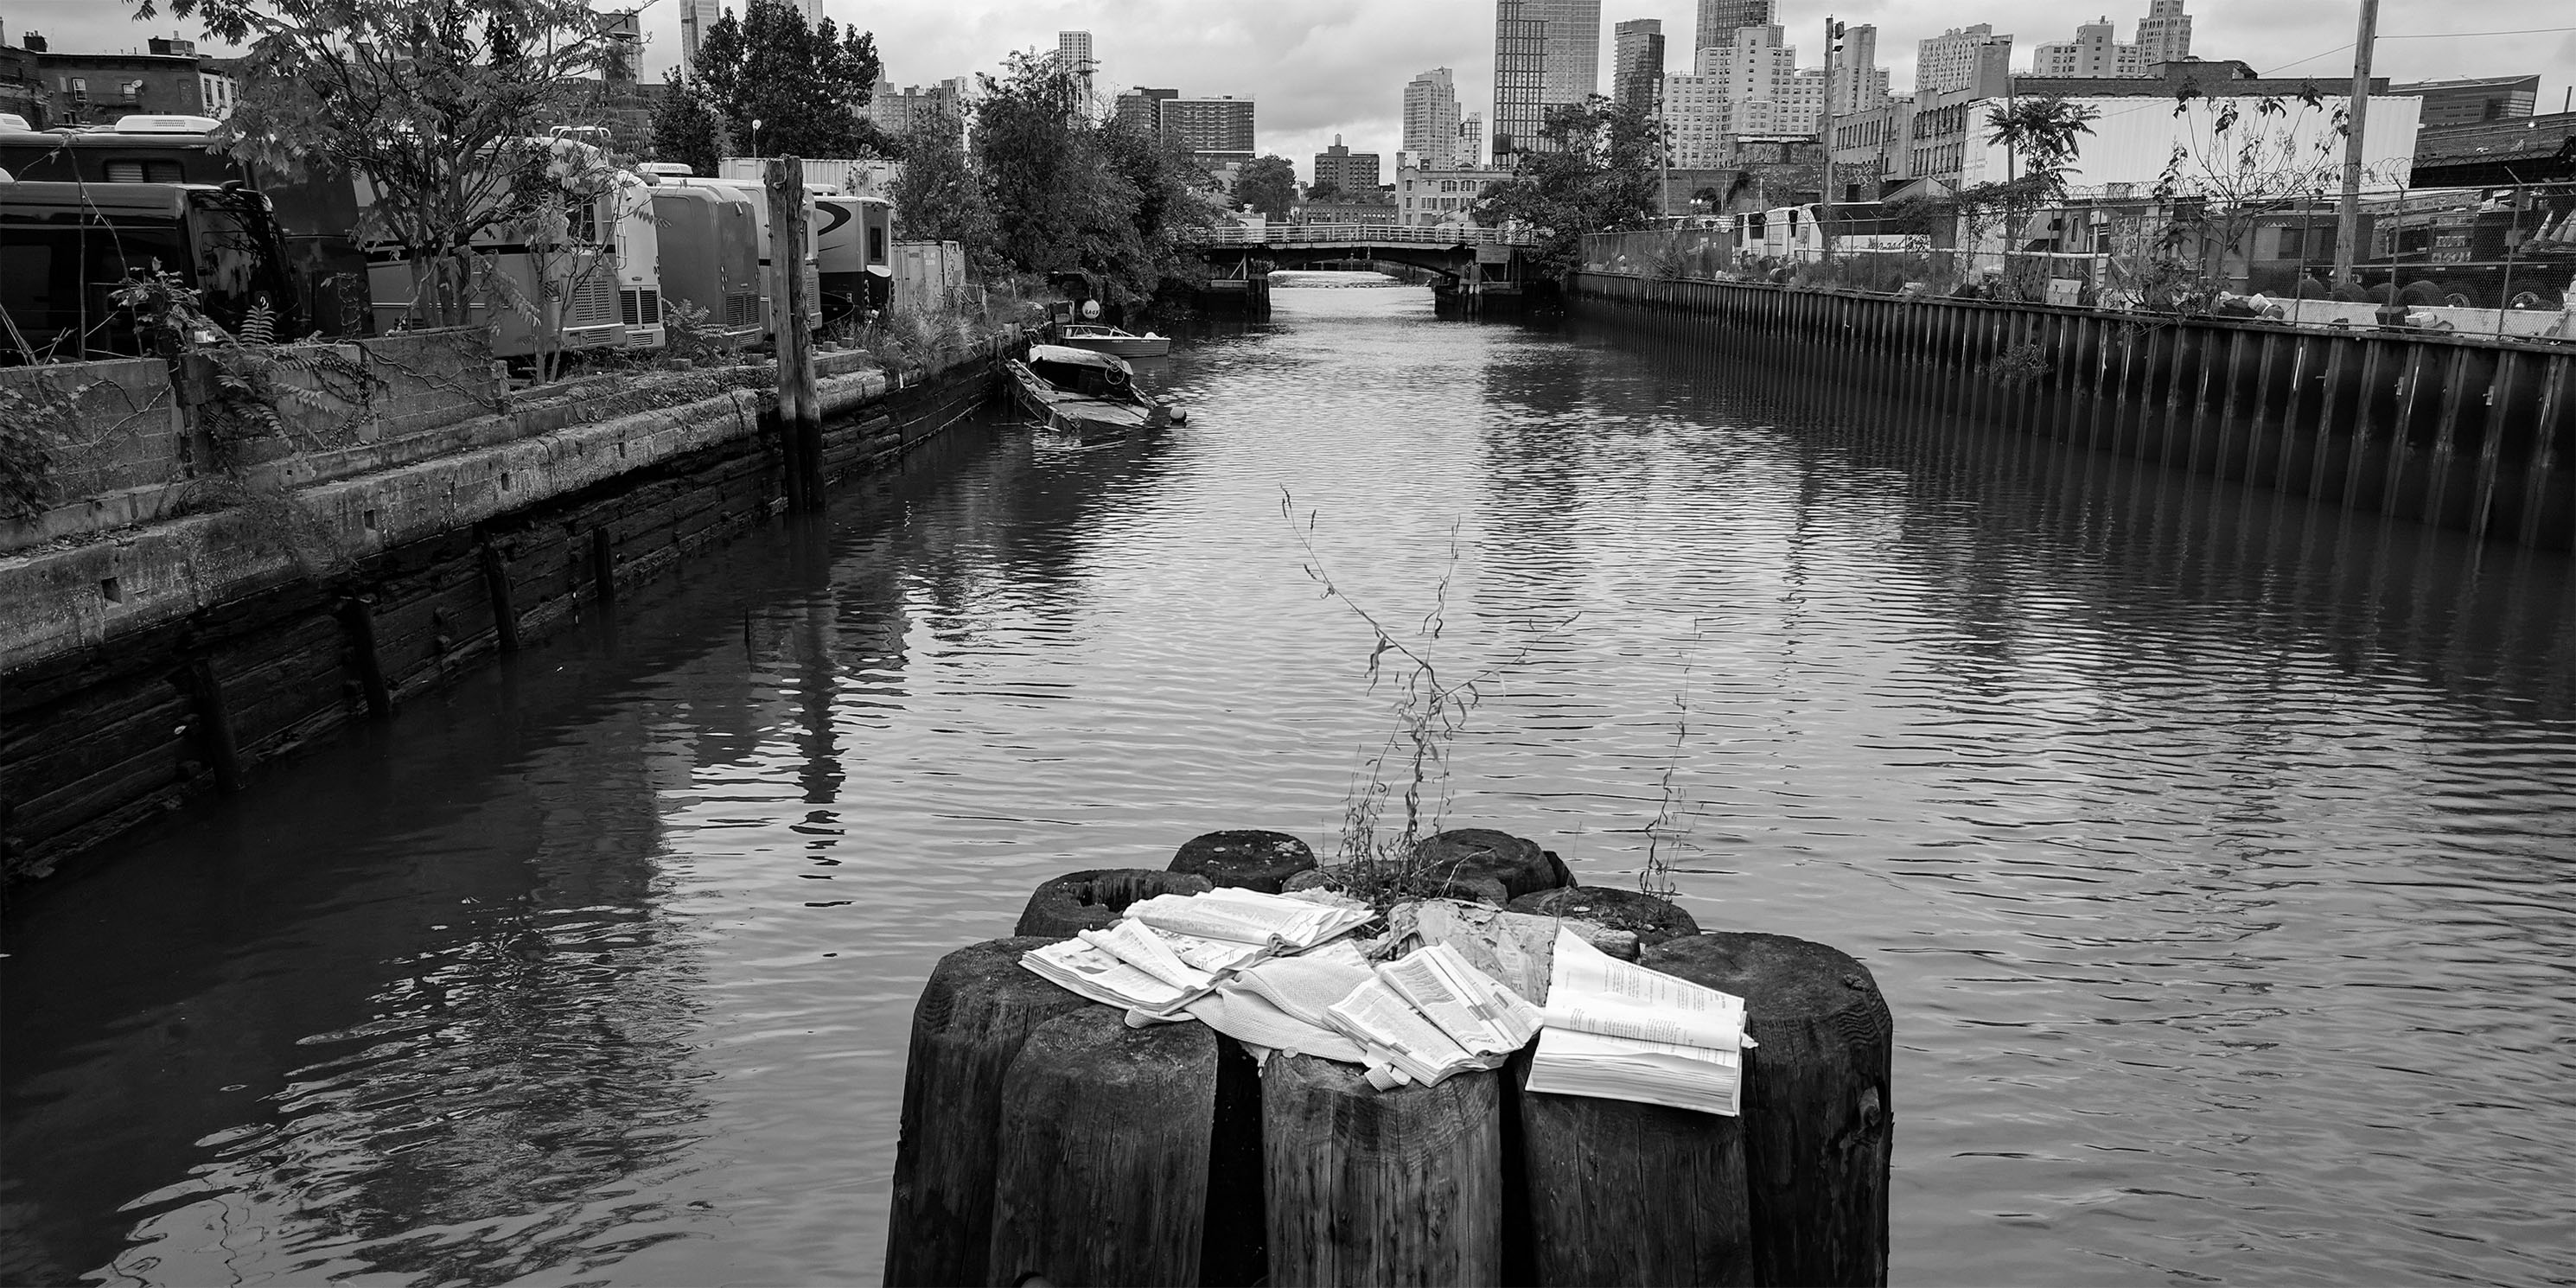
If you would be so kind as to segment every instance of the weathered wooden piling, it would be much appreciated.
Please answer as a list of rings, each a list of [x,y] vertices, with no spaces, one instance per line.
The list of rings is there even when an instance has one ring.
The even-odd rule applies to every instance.
[[[1577,919],[1636,934],[1641,949],[1674,938],[1700,934],[1700,928],[1688,912],[1672,902],[1629,889],[1572,886],[1542,891],[1511,900],[1508,910],[1537,915]]]
[[[993,1189],[992,1229],[984,1284],[1013,1288],[1034,1277],[1065,1285],[1173,1285],[1199,1282],[1220,1056],[1217,1034],[1196,1023],[1129,1028],[1117,1010],[1089,1005],[1049,1020],[1030,1033],[1004,1079]]]
[[[1214,888],[1205,877],[1187,873],[1138,869],[1078,871],[1043,882],[1032,895],[1015,928],[1015,935],[1062,939],[1086,929],[1107,929],[1116,923],[1131,903],[1164,894],[1195,894]]]
[[[1517,1148],[1527,1218],[1528,1274],[1542,1288],[1607,1284],[1664,1285],[1750,1285],[1755,1281],[1742,1119],[1632,1102],[1528,1091],[1528,1059],[1513,1061]]]
[[[1225,830],[1195,836],[1179,848],[1169,866],[1172,872],[1196,874],[1221,887],[1239,887],[1273,894],[1280,893],[1285,879],[1316,867],[1315,856],[1303,840],[1289,834],[1260,830]]]
[[[1759,1046],[1746,1054],[1741,1105],[1755,1283],[1768,1285],[1884,1285],[1887,1277],[1889,1172],[1892,1147],[1892,1018],[1867,968],[1827,945],[1783,936],[1738,932],[1720,932],[1667,941],[1644,951],[1643,965],[1746,999],[1748,1031]]]
[[[1502,1273],[1503,1183],[1499,1085],[1494,1072],[1456,1074],[1435,1087],[1407,1086],[1384,1092],[1371,1087],[1362,1070],[1313,1057],[1280,1055],[1272,1058],[1261,1079],[1270,1282],[1286,1286],[1498,1284]]]
[[[1050,1019],[1096,1005],[1019,967],[1020,954],[1054,941],[1051,937],[991,940],[949,953],[933,972],[916,1008],[907,1061],[884,1276],[886,1285],[968,1285],[988,1283],[995,1178],[1007,1074],[1030,1034]]]
[[[812,338],[807,309],[811,303],[802,250],[806,238],[805,195],[801,158],[789,156],[769,160],[764,174],[771,248],[770,291],[777,310],[773,338],[778,370],[777,413],[791,510],[815,513],[823,508],[825,493],[821,404],[812,357]]]

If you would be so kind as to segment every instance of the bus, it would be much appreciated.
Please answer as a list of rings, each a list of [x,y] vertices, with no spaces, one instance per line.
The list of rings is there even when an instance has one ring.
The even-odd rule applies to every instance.
[[[778,304],[771,296],[768,285],[773,253],[767,194],[760,183],[695,176],[688,167],[674,163],[656,163],[644,167],[661,185],[684,188],[702,188],[748,203],[754,219],[760,271],[761,326],[765,335],[775,336]],[[798,254],[806,286],[808,326],[820,327],[822,320],[822,304],[815,236],[819,221],[815,198],[810,191],[804,195],[806,236]]]
[[[14,181],[0,184],[0,319],[0,365],[146,355],[152,340],[138,329],[132,311],[115,304],[111,294],[129,282],[165,270],[199,293],[208,318],[236,334],[255,308],[266,306],[280,336],[301,334],[306,320],[284,239],[263,196],[241,188],[189,183],[112,183]]]

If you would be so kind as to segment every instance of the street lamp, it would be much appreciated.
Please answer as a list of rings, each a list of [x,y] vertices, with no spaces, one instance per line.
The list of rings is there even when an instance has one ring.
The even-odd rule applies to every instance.
[[[757,135],[764,122],[760,119],[755,117],[750,124],[750,149],[752,158],[756,159],[760,156],[757,144]]]

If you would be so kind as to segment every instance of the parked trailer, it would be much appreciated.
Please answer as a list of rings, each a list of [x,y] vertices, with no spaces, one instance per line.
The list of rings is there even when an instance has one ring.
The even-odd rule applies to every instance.
[[[741,349],[760,343],[764,312],[756,219],[749,201],[714,189],[662,183],[652,188],[651,209],[659,231],[661,287],[668,305],[686,304],[705,313],[700,329],[707,341],[725,349]]]
[[[656,164],[645,167],[664,186],[704,188],[748,202],[755,219],[760,270],[761,317],[764,334],[774,334],[776,305],[767,286],[772,254],[767,193],[761,183],[693,176],[684,165]],[[819,220],[814,198],[810,192],[804,195],[806,234],[800,256],[807,289],[809,327],[822,325],[821,293],[814,235]]]
[[[295,180],[242,164],[226,154],[210,150],[210,137],[221,123],[205,117],[128,115],[107,130],[38,132],[0,127],[0,167],[22,181],[222,184],[236,181],[267,195],[287,249],[287,261],[305,308],[306,328],[332,337],[365,335],[372,330],[366,287],[368,276],[365,252],[351,233],[360,219],[354,191],[345,178],[321,174]]]
[[[1816,261],[1825,256],[1825,233],[1830,229],[1835,253],[1919,250],[1922,238],[1894,230],[1879,202],[1835,203],[1830,222],[1819,221],[1819,204],[1796,205],[1736,215],[1735,239],[1740,255],[1796,262]]]
[[[278,335],[300,335],[306,319],[288,263],[288,249],[263,196],[255,192],[200,184],[23,182],[0,183],[0,314],[10,324],[0,336],[0,364],[145,354],[149,338],[138,332],[132,311],[115,304],[110,294],[135,278],[166,270],[200,293],[209,318],[236,332],[256,306],[264,303],[275,315]]]
[[[816,235],[818,278],[824,302],[824,318],[827,325],[863,311],[882,311],[890,299],[892,279],[892,203],[881,198],[817,192],[815,199],[821,223]]]

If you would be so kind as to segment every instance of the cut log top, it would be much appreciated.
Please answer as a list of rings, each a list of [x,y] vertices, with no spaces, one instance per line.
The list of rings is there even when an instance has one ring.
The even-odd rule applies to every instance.
[[[1869,970],[1856,960],[1831,946],[1792,937],[1748,932],[1722,932],[1668,940],[1644,951],[1643,965],[1747,999],[1747,1028],[1757,1042],[1768,1043],[1767,1025],[1778,1031],[1826,1016],[1856,1044],[1888,1044],[1893,1020]]]
[[[1042,883],[1032,895],[1016,927],[1017,935],[1068,938],[1085,929],[1107,929],[1116,923],[1130,903],[1164,894],[1196,895],[1214,888],[1206,877],[1186,873],[1145,869],[1077,871]]]
[[[1579,886],[1543,891],[1514,899],[1509,905],[1509,911],[1580,920],[1634,933],[1641,948],[1676,938],[1700,935],[1700,927],[1686,911],[1666,900],[1626,889]]]
[[[1060,936],[1039,935],[990,940],[953,951],[939,961],[916,1007],[915,1032],[948,1034],[965,1030],[988,1031],[996,1017],[1009,1016],[1016,1031],[1010,1040],[1015,1049],[1019,1036],[1036,1023],[1027,1016],[1049,1016],[1093,1004],[1021,968],[1018,960],[1025,953],[1058,941]]]
[[[1421,843],[1417,853],[1420,862],[1437,872],[1455,872],[1492,878],[1502,883],[1511,899],[1559,887],[1561,864],[1554,862],[1535,842],[1494,829],[1466,828],[1442,832]]]
[[[1282,893],[1285,880],[1317,866],[1313,853],[1304,841],[1290,834],[1261,830],[1229,830],[1203,834],[1181,845],[1169,866],[1170,871],[1200,875],[1219,887],[1239,887],[1273,894]]]

